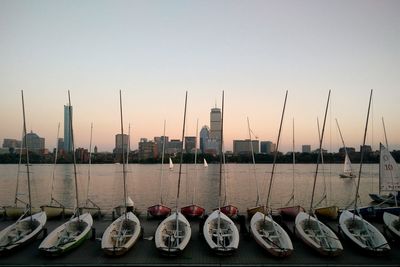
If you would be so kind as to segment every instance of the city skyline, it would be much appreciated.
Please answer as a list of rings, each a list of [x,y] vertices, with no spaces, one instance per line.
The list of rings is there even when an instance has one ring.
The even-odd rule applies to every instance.
[[[399,1],[355,1],[350,2],[290,1],[206,1],[198,2],[168,1],[143,2],[121,1],[114,3],[88,1],[77,4],[66,1],[40,1],[34,2],[2,1],[0,11],[1,56],[0,105],[0,140],[7,138],[21,139],[22,121],[20,90],[24,89],[27,119],[27,129],[46,139],[46,146],[55,147],[58,123],[63,121],[63,107],[67,102],[67,90],[71,91],[71,103],[74,108],[74,131],[76,147],[88,147],[90,136],[90,123],[93,122],[93,143],[102,151],[113,151],[115,134],[119,131],[118,89],[123,89],[125,123],[131,123],[132,148],[136,149],[140,138],[151,138],[162,135],[163,121],[167,120],[166,135],[173,139],[180,139],[184,94],[188,90],[187,136],[195,136],[196,120],[199,119],[199,131],[204,124],[210,126],[209,113],[211,108],[220,106],[222,90],[225,92],[224,138],[227,151],[232,149],[233,139],[243,140],[248,138],[247,121],[248,116],[253,132],[262,140],[276,141],[285,89],[289,91],[280,151],[292,151],[292,117],[295,122],[295,150],[301,151],[301,145],[308,144],[315,149],[318,143],[317,118],[322,119],[328,91],[332,88],[332,99],[324,144],[325,149],[336,151],[342,146],[334,120],[338,119],[347,146],[358,148],[362,141],[370,88],[374,89],[373,106],[367,140],[376,151],[380,142],[385,142],[381,120],[384,116],[390,149],[400,149],[400,124],[397,118],[397,103],[400,98],[398,67],[400,60],[400,18],[397,13],[400,8]]]

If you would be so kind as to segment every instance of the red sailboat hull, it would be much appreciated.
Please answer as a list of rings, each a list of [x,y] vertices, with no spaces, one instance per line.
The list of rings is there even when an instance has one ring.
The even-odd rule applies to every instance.
[[[152,206],[147,209],[147,213],[153,217],[157,217],[158,218],[162,217],[166,217],[171,214],[171,209],[168,207],[161,204],[157,204]]]
[[[205,209],[201,207],[194,204],[192,204],[192,205],[184,207],[181,208],[181,212],[185,217],[192,218],[196,218],[201,217],[204,215],[205,211]]]
[[[305,212],[305,209],[302,207],[298,205],[297,206],[287,207],[278,208],[277,210],[278,210],[281,216],[289,218],[295,219],[298,213],[301,212]]]
[[[224,206],[220,208],[221,212],[225,214],[227,216],[231,218],[237,217],[238,215],[238,208],[232,205],[227,205],[225,206]]]

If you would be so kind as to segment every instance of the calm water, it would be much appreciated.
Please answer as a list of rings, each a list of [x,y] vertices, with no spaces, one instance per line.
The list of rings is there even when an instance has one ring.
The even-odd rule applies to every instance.
[[[112,207],[122,204],[123,196],[122,179],[122,165],[113,164],[109,165],[92,165],[89,189],[89,198],[99,205],[103,210],[111,211]],[[160,165],[129,164],[127,177],[128,193],[134,201],[139,211],[145,212],[147,207],[158,203],[160,199]],[[241,212],[254,205],[256,200],[256,189],[253,165],[247,164],[226,164],[225,169],[227,201],[237,206]],[[329,204],[335,204],[342,208],[354,199],[356,180],[342,179],[338,177],[343,168],[342,164],[324,165],[324,175],[320,172],[318,176],[316,200],[320,200],[324,190],[324,177]],[[219,164],[210,164],[208,168],[197,164],[196,203],[203,206],[208,211],[218,205]],[[50,199],[53,165],[32,165],[30,169],[31,173],[33,206],[39,206],[48,203]],[[73,165],[56,165],[53,196],[67,206],[73,206],[75,199]],[[273,207],[279,207],[285,205],[292,191],[293,172],[290,164],[279,164],[276,168],[272,191],[271,203]],[[315,165],[309,164],[297,164],[295,168],[295,192],[296,202],[307,208],[309,207],[315,169]],[[12,205],[16,189],[17,165],[0,165],[0,206]],[[362,204],[370,203],[368,193],[378,191],[378,164],[364,165],[360,189]],[[175,165],[174,170],[170,171],[165,164],[162,192],[165,203],[171,207],[175,207],[179,165]],[[195,180],[195,165],[186,163],[182,168],[182,176],[180,200],[180,206],[190,204],[193,193],[193,184]],[[265,202],[272,164],[257,164],[255,169],[261,201]],[[87,193],[88,165],[77,165],[80,203],[84,203]],[[27,200],[27,178],[25,166],[21,166],[19,197]],[[358,171],[358,165],[354,163],[353,168]]]

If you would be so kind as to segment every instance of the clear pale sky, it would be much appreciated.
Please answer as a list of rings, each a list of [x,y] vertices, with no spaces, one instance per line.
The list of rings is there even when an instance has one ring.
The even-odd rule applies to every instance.
[[[94,142],[101,151],[111,151],[114,146],[114,135],[119,132],[119,89],[123,90],[125,129],[131,123],[133,149],[141,137],[153,138],[162,134],[163,120],[167,120],[167,134],[171,138],[181,138],[184,96],[188,89],[187,135],[195,135],[197,117],[200,125],[209,124],[209,111],[216,103],[220,108],[221,92],[225,89],[225,139],[227,149],[232,149],[232,140],[248,138],[246,116],[250,118],[253,130],[260,140],[276,141],[285,90],[289,91],[282,141],[282,151],[291,151],[292,120],[294,116],[296,127],[296,150],[301,150],[301,144],[311,144],[314,150],[318,142],[316,117],[322,121],[328,90],[332,89],[332,102],[324,146],[336,150],[341,145],[334,119],[338,118],[347,145],[358,148],[362,140],[370,88],[374,90],[372,116],[367,142],[377,149],[380,141],[384,142],[381,117],[385,118],[390,149],[400,149],[399,103],[400,99],[400,1],[377,0],[323,1],[126,1],[0,1],[0,143],[5,138],[21,138],[22,120],[20,90],[24,89],[28,128],[46,139],[46,148],[54,148],[58,122],[63,123],[63,105],[67,103],[67,90],[71,90],[76,146],[89,147],[90,122],[94,123]]]

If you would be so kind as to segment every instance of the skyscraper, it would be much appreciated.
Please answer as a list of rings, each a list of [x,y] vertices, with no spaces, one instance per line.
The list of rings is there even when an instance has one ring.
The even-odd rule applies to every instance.
[[[115,146],[114,153],[117,154],[121,154],[122,152],[126,153],[128,151],[129,147],[129,135],[125,134],[124,135],[120,134],[116,134],[115,137]]]
[[[210,129],[209,138],[212,139],[220,140],[221,138],[221,111],[220,109],[215,107],[216,108],[212,108],[210,114]]]
[[[72,135],[70,127],[70,121],[72,121],[73,115],[73,111],[72,106],[66,105],[64,105],[64,152],[69,153],[67,152],[72,152]],[[70,109],[71,111],[71,115],[70,113],[69,110]],[[70,114],[71,116],[71,118],[70,119]]]
[[[201,130],[200,133],[200,151],[201,149],[202,153],[206,153],[207,147],[207,142],[209,138],[209,127],[206,125],[204,125]]]

